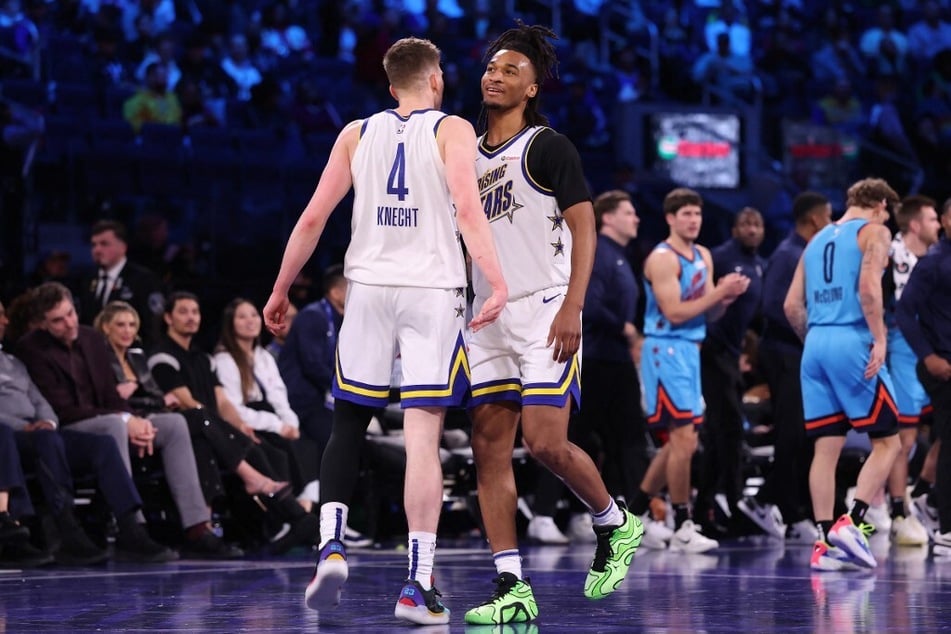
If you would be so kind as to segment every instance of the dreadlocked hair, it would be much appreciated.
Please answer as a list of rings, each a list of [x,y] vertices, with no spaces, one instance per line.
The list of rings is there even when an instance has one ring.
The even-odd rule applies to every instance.
[[[536,73],[536,82],[540,89],[546,80],[556,77],[558,61],[555,48],[551,40],[557,40],[558,36],[549,28],[541,25],[527,25],[517,18],[516,26],[504,32],[488,46],[483,61],[487,63],[500,50],[512,50],[523,54],[529,59]],[[538,107],[539,95],[537,94],[528,100],[525,110],[526,125],[532,126],[549,124],[548,118],[539,112]]]

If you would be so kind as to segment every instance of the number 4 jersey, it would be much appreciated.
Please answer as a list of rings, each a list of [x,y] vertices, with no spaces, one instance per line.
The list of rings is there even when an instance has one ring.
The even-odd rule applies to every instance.
[[[392,109],[371,116],[363,122],[359,142],[350,164],[355,195],[351,223],[352,235],[345,259],[345,274],[348,279],[364,284],[378,286],[417,287],[454,289],[466,286],[465,266],[455,216],[455,210],[446,182],[445,168],[437,143],[440,125],[447,115],[437,110],[418,110],[404,118]]]

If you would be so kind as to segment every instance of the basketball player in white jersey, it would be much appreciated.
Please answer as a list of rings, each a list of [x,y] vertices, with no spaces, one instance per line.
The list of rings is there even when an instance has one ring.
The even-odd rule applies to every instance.
[[[314,249],[329,215],[353,185],[352,237],[343,268],[349,283],[344,322],[338,340],[333,430],[321,463],[320,551],[315,574],[304,595],[307,606],[320,611],[337,605],[349,571],[341,535],[347,524],[348,504],[357,479],[361,446],[373,412],[387,403],[395,353],[401,353],[401,393],[407,461],[404,494],[409,533],[409,573],[395,608],[395,616],[419,624],[446,624],[450,617],[431,581],[436,534],[442,499],[442,474],[438,452],[446,406],[461,405],[470,388],[464,336],[466,270],[458,234],[462,235],[475,266],[488,282],[489,297],[469,325],[475,332],[497,319],[506,301],[507,293],[488,223],[481,209],[475,175],[476,137],[470,123],[438,111],[444,90],[439,51],[430,41],[408,38],[395,42],[382,60],[398,107],[347,125],[340,133],[313,196],[289,238],[280,271],[263,315],[270,330],[283,331],[290,285]]]
[[[472,377],[473,445],[482,517],[498,574],[491,599],[467,612],[466,623],[498,624],[533,620],[539,612],[530,585],[522,574],[515,527],[516,493],[511,457],[520,417],[524,447],[543,465],[561,478],[591,511],[598,545],[583,591],[587,597],[598,600],[614,591],[624,578],[643,533],[642,522],[612,500],[594,463],[585,452],[566,439],[570,409],[580,404],[579,353],[581,338],[581,311],[593,263],[596,240],[593,208],[577,151],[567,138],[554,132],[537,109],[538,90],[557,62],[549,28],[519,24],[490,44],[481,86],[488,131],[480,140],[478,162],[479,186],[511,297],[497,322],[469,336]],[[474,269],[475,307],[478,311],[491,296],[490,281]]]

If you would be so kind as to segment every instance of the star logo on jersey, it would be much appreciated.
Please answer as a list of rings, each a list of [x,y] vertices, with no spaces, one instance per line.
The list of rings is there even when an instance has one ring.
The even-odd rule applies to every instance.
[[[455,296],[456,297],[463,297],[464,293],[464,289],[462,288],[456,288],[455,290],[454,288]]]
[[[554,250],[553,255],[564,255],[564,245],[560,237],[559,237],[556,242],[550,243]]]
[[[552,222],[552,231],[554,231],[563,229],[563,225],[564,217],[556,215],[554,216],[550,216],[546,217]]]
[[[465,313],[465,306],[461,305],[461,304],[454,308],[455,312],[455,317],[460,318],[464,317]]]

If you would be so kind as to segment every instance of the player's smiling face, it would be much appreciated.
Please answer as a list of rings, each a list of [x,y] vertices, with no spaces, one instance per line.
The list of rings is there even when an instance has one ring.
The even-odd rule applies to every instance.
[[[537,94],[538,86],[536,82],[535,71],[529,59],[524,54],[510,50],[504,49],[497,52],[490,60],[483,75],[481,85],[483,103],[488,109],[503,108],[512,108],[524,104]]]

